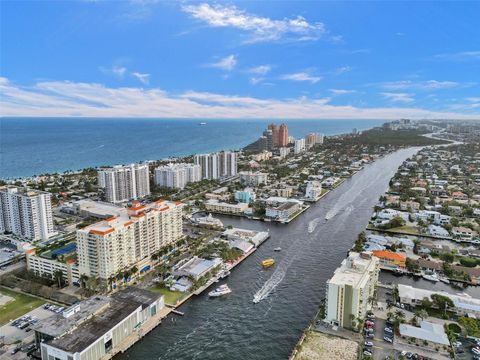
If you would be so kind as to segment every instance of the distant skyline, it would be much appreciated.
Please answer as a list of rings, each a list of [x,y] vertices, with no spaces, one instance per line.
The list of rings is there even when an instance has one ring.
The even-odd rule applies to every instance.
[[[117,1],[84,0],[78,1],[0,1],[0,116],[53,116],[191,118],[291,118],[358,119],[437,118],[480,119],[480,2],[380,2],[254,1],[204,2],[144,0]]]

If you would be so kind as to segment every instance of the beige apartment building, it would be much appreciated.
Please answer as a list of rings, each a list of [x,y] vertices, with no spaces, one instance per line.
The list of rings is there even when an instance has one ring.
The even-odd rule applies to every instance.
[[[366,252],[362,253],[350,252],[349,257],[343,260],[340,267],[336,269],[332,278],[327,281],[326,321],[334,325],[349,328],[353,328],[355,324],[359,324],[359,319],[363,319],[371,305],[370,299],[374,296],[376,286],[378,282],[379,266],[379,259]]]
[[[147,205],[142,205],[138,202],[134,202],[132,207],[123,209],[118,215],[93,224],[77,231],[77,249],[79,270],[81,274],[105,279],[133,266],[157,252],[162,248],[178,241],[182,236],[182,202],[170,202],[161,200]]]

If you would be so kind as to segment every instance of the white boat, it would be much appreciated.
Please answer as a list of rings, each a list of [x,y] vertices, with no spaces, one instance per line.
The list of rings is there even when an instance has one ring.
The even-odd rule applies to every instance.
[[[220,278],[223,279],[226,277],[230,275],[230,271],[229,270],[225,270],[220,274]]]
[[[282,250],[281,247],[278,247],[274,248],[274,251],[278,252]]]
[[[434,273],[427,273],[422,275],[422,277],[426,280],[434,282],[438,282],[439,281],[439,277],[436,273],[432,272]]]
[[[200,122],[199,125],[202,126],[207,125],[207,123],[205,122]]]
[[[228,294],[232,292],[228,285],[225,284],[218,287],[218,288],[208,293],[208,296],[211,297],[219,297]]]
[[[440,281],[447,284],[450,284],[450,280],[448,278],[442,277],[441,276]]]
[[[254,302],[255,304],[260,302],[260,300],[261,300],[259,296],[255,295],[253,300],[253,304]]]

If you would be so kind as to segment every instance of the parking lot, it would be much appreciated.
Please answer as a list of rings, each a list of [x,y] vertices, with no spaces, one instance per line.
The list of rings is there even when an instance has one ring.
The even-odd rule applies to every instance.
[[[53,315],[55,312],[38,307],[19,318],[0,327],[0,336],[5,336],[5,343],[9,344],[13,343],[17,341],[28,342],[30,336],[33,340],[34,333],[30,327],[36,322],[49,317]]]
[[[477,345],[475,341],[471,339],[462,338],[458,338],[457,341],[462,344],[458,346],[454,346],[455,352],[455,358],[459,360],[476,360],[480,359],[480,354],[477,355],[473,353],[472,348],[476,346]]]
[[[385,332],[386,323],[385,320],[373,317],[369,317],[371,318],[365,322],[364,341],[364,345],[363,350],[369,351],[363,353],[365,358],[369,358],[368,352],[371,353],[371,358],[376,359],[384,359],[388,356],[392,355],[395,356],[395,351],[392,344],[384,340],[384,337],[393,338],[393,329],[391,334]],[[365,346],[365,343],[371,343],[371,346]]]

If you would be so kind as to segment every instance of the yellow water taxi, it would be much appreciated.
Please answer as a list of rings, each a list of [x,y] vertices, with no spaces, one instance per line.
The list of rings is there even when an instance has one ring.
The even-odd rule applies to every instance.
[[[264,268],[268,268],[274,265],[275,263],[274,259],[267,259],[262,261],[262,265]]]

